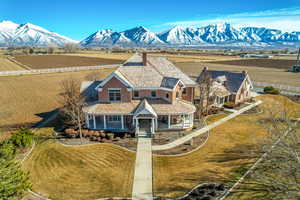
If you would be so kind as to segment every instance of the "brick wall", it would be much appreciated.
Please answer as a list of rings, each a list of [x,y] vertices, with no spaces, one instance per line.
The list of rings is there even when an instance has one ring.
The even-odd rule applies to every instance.
[[[102,92],[101,90],[98,94],[99,101],[104,102],[109,102],[108,89],[111,88],[117,88],[121,89],[121,101],[126,102],[130,102],[132,98],[131,93],[131,91],[128,91],[126,86],[116,78],[114,77],[106,83],[102,88]]]
[[[194,100],[194,88],[192,87],[187,87],[186,90],[186,94],[183,94],[182,92],[182,99],[186,100],[187,101],[193,102]]]

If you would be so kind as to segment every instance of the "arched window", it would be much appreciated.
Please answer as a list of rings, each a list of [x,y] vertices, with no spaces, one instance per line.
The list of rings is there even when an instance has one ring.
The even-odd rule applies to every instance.
[[[166,97],[168,100],[169,96],[169,93],[166,93]]]

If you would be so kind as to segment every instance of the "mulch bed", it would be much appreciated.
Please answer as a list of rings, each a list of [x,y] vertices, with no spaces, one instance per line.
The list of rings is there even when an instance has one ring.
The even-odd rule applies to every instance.
[[[137,145],[137,140],[134,135],[133,133],[117,133],[101,131],[83,129],[82,131],[83,139],[83,144],[109,143],[114,144],[121,146],[130,150],[136,151]],[[70,129],[65,129],[64,132],[60,132],[60,134],[61,138],[57,140],[65,144],[72,145],[82,145],[81,141],[79,137],[79,131],[77,130],[72,129],[68,128]]]
[[[263,112],[263,110],[258,106],[256,106],[252,108],[251,109],[246,111],[243,113],[241,114],[257,114]]]
[[[154,154],[161,155],[174,155],[178,154],[187,153],[196,149],[206,141],[209,136],[209,132],[207,132],[205,133],[200,135],[185,143],[174,148],[165,150],[157,151],[153,151]]]
[[[159,131],[155,132],[155,135],[152,141],[152,144],[155,145],[161,145],[169,143],[186,135],[190,134],[195,131],[201,129],[204,125],[199,123],[198,120],[195,120],[194,123],[194,128],[193,126],[192,130],[181,130],[175,131],[177,130],[163,131]]]

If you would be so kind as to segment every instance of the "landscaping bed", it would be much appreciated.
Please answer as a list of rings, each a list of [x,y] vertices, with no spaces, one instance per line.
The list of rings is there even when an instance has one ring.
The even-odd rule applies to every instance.
[[[155,135],[152,141],[152,144],[155,145],[161,145],[169,143],[175,141],[175,140],[192,133],[204,127],[204,124],[199,123],[199,121],[195,119],[193,128],[190,130],[181,130],[163,131],[159,131],[155,132]]]
[[[109,143],[118,145],[126,148],[132,150],[136,151],[137,144],[137,140],[135,137],[134,133],[118,133],[101,131],[84,129],[82,131],[82,137],[83,135],[82,143],[79,135],[79,131],[69,128],[64,130],[64,132],[60,132],[59,135],[63,137],[58,139],[61,143],[69,145],[79,145],[86,144],[105,143]]]
[[[154,154],[161,155],[174,155],[186,153],[196,150],[196,149],[201,147],[207,140],[209,136],[209,132],[207,132],[205,133],[200,135],[196,137],[195,137],[189,141],[188,141],[181,145],[175,147],[171,149],[157,151],[153,151]]]

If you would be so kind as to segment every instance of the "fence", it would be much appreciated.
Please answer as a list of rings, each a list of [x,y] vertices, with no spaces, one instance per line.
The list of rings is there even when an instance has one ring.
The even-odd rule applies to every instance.
[[[0,76],[4,76],[19,75],[33,74],[48,73],[66,72],[69,71],[75,71],[90,70],[108,68],[114,68],[119,66],[121,65],[116,64],[112,65],[89,66],[73,67],[56,68],[42,69],[35,69],[27,70],[9,71],[0,71]]]
[[[272,83],[266,82],[262,82],[252,81],[252,82],[255,88],[256,87],[260,87],[273,86],[275,88],[282,90],[294,92],[299,92],[300,94],[300,87],[287,85]]]

